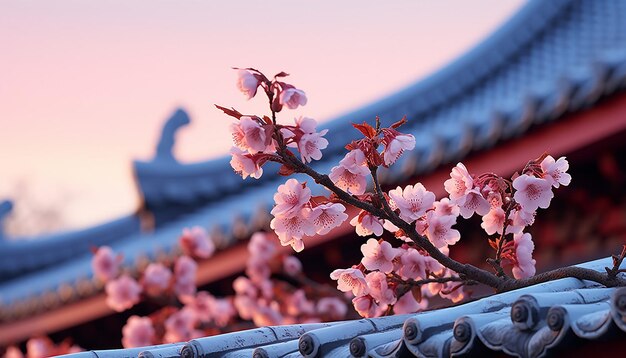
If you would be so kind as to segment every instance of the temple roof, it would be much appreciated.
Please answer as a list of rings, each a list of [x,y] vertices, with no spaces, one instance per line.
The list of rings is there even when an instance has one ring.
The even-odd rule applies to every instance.
[[[363,108],[323,123],[322,127],[330,129],[327,138],[330,143],[318,165],[322,167],[333,166],[345,153],[343,146],[358,135],[349,123],[375,120],[376,115],[389,125],[406,115],[410,122],[401,131],[413,133],[417,140],[417,147],[393,166],[390,181],[398,177],[425,173],[441,165],[461,158],[470,152],[487,148],[500,141],[523,134],[532,126],[558,119],[564,114],[591,106],[602,98],[624,87],[626,78],[626,5],[623,1],[556,0],[552,1],[531,1],[495,33],[466,54],[429,77]],[[190,164],[164,162],[157,159],[150,162],[135,162],[136,173],[146,204],[152,208],[177,203],[188,203],[196,200],[210,202],[238,192],[255,190],[254,185],[241,186],[241,179],[231,172],[227,157],[213,161]],[[277,182],[284,180],[267,169],[262,178],[254,183]]]
[[[611,341],[623,342],[626,337],[626,288],[606,288],[595,283],[571,278],[566,278],[491,296],[457,306],[412,314],[338,322],[267,327],[195,339],[186,343],[122,350],[84,352],[66,356],[74,358],[92,357],[111,358],[138,356],[143,357],[253,357],[257,358],[284,357],[385,357],[414,356],[418,357],[483,356],[488,353],[501,352],[520,357],[540,357],[572,347],[572,343],[585,344],[601,340],[605,349]],[[580,266],[604,272],[604,266],[612,266],[612,260],[608,258],[587,263]]]
[[[536,0],[530,2],[496,32],[468,53],[431,76],[364,108],[324,123],[321,127],[331,129],[327,135],[330,143],[321,161],[314,163],[316,169],[326,173],[345,153],[344,144],[358,134],[349,124],[379,117],[387,124],[407,115],[410,123],[402,130],[412,133],[417,139],[416,150],[406,153],[389,171],[381,173],[384,183],[400,182],[412,176],[425,173],[475,152],[487,149],[508,139],[525,134],[545,123],[566,120],[568,113],[583,111],[626,87],[626,1],[561,0],[547,1]],[[185,112],[177,111],[166,127],[153,161],[135,162],[135,175],[146,206],[159,219],[159,213],[173,207],[181,208],[180,215],[158,221],[154,232],[140,232],[138,215],[134,214],[93,229],[35,239],[37,240],[0,241],[0,321],[6,321],[13,312],[31,312],[36,304],[27,298],[51,296],[51,302],[62,302],[60,288],[87,285],[86,296],[98,289],[92,280],[89,246],[108,245],[123,253],[127,264],[136,265],[140,260],[174,252],[181,228],[196,225],[207,226],[223,249],[236,241],[237,232],[250,232],[267,215],[276,187],[285,180],[268,167],[262,179],[243,182],[231,169],[226,158],[200,163],[182,164],[170,155],[176,129],[189,122]]]

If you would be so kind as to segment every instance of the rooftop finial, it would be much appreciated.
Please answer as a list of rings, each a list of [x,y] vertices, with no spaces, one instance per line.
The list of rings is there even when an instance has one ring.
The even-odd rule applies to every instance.
[[[162,130],[161,136],[157,145],[155,157],[155,161],[167,161],[169,162],[176,161],[172,151],[175,143],[175,135],[178,129],[190,123],[190,119],[186,111],[179,107],[170,118],[166,122]]]

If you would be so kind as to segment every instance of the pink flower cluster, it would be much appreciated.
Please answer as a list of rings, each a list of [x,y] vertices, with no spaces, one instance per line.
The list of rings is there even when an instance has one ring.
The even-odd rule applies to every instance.
[[[37,336],[29,339],[26,343],[26,354],[23,354],[19,348],[15,346],[7,346],[3,356],[5,358],[43,358],[78,353],[84,351],[81,347],[71,344],[71,340],[67,339],[56,345],[50,338]]]
[[[284,106],[294,109],[307,103],[307,98],[303,91],[278,79],[288,76],[283,71],[270,80],[258,70],[250,69],[238,69],[238,78],[237,85],[241,92],[249,99],[255,96],[259,87],[263,89],[271,103],[273,118],[243,115],[235,110],[217,106],[227,114],[237,119],[236,123],[230,126],[234,146],[231,150],[231,165],[236,173],[240,174],[245,180],[248,176],[259,179],[263,172],[262,167],[268,160],[278,161],[275,154],[279,147],[283,151],[287,147],[296,148],[300,154],[301,160],[305,163],[321,159],[322,155],[321,151],[327,147],[328,141],[323,137],[327,131],[322,129],[319,133],[316,129],[317,123],[314,119],[303,117],[295,118],[295,125],[281,125],[276,122],[275,114],[281,111]]]
[[[279,255],[274,239],[264,233],[256,233],[251,237],[248,247],[249,255],[246,271],[248,277],[239,277],[232,283],[236,294],[233,301],[240,318],[247,320],[252,320],[256,326],[317,322],[323,319],[331,320],[343,319],[348,309],[343,301],[335,297],[321,297],[317,303],[310,299],[303,288],[290,288],[286,289],[284,284],[276,285],[271,276],[273,272],[271,268],[277,266],[273,263],[278,260],[283,262],[280,266],[280,273],[298,279],[302,274],[302,265],[296,257]]]
[[[445,198],[440,201],[435,201],[435,195],[424,187],[420,182],[414,185],[409,185],[404,188],[398,187],[388,193],[390,199],[389,202],[391,208],[398,211],[401,218],[410,224],[414,222],[418,233],[427,237],[436,248],[441,249],[446,249],[448,245],[453,245],[460,240],[460,234],[458,230],[452,228],[456,223],[457,218],[462,210],[458,206]]]
[[[514,234],[514,248],[507,244],[503,257],[509,260],[512,265],[512,271],[515,278],[526,278],[535,274],[535,262],[532,258],[532,252],[534,248],[530,235],[523,233],[524,228],[532,224],[538,208],[547,208],[553,196],[552,188],[557,188],[561,185],[567,186],[571,180],[571,176],[566,172],[570,166],[564,156],[556,160],[547,154],[535,160],[530,162],[521,174],[509,182],[493,174],[487,174],[477,177],[472,176],[463,164],[459,163],[452,169],[451,178],[445,181],[444,186],[449,195],[451,203],[459,206],[461,216],[469,219],[475,212],[482,217],[482,227],[488,235],[498,234],[502,237],[497,240],[504,240],[504,235]]]
[[[97,249],[92,260],[93,275],[105,283],[105,291],[107,295],[106,302],[109,307],[118,312],[124,311],[132,307],[142,299],[142,294],[153,297],[170,294],[174,294],[180,297],[193,295],[196,291],[195,281],[197,268],[196,262],[189,256],[184,255],[176,259],[172,270],[162,263],[150,263],[143,271],[141,276],[138,280],[125,273],[121,275],[121,255],[116,255],[110,247],[104,246]],[[190,229],[184,229],[183,234],[179,239],[180,246],[184,252],[199,258],[206,258],[212,255],[214,251],[214,245],[204,230],[198,226]]]
[[[283,246],[291,245],[296,252],[302,251],[304,247],[303,237],[318,234],[325,234],[342,223],[347,219],[344,205],[337,203],[327,202],[318,204],[313,202],[310,190],[305,183],[301,183],[294,179],[290,179],[284,184],[279,186],[277,192],[274,196],[275,206],[270,213],[274,216],[269,225],[274,230]]]
[[[382,315],[391,307],[396,314],[416,312],[425,309],[428,304],[428,298],[437,295],[450,299],[456,302],[463,298],[463,293],[458,286],[451,283],[440,283],[416,284],[419,280],[434,278],[445,278],[454,274],[446,269],[428,255],[408,244],[403,244],[396,249],[388,242],[371,238],[360,247],[363,257],[360,264],[351,268],[334,270],[330,276],[333,280],[337,280],[337,288],[343,292],[350,293],[355,296],[352,301],[356,311],[364,317],[374,317]],[[417,300],[412,291],[420,292]]]

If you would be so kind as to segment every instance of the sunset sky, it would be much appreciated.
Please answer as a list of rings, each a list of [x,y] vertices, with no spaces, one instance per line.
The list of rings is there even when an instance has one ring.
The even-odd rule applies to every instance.
[[[185,163],[222,156],[230,148],[229,119],[213,108],[212,103],[233,106],[245,113],[265,111],[265,103],[260,97],[247,102],[235,87],[235,66],[259,68],[270,75],[283,70],[291,74],[289,81],[306,92],[310,102],[300,110],[283,112],[282,119],[291,121],[293,116],[304,115],[323,121],[387,95],[433,72],[483,39],[523,5],[521,0],[363,1],[198,1],[122,0],[100,1],[64,0],[54,1],[4,0],[0,6],[0,198],[12,197],[19,182],[41,203],[59,208],[67,220],[67,228],[83,227],[129,213],[136,208],[138,199],[130,167],[133,159],[150,160],[164,120],[179,105],[191,114],[192,124],[179,132],[175,154]]]

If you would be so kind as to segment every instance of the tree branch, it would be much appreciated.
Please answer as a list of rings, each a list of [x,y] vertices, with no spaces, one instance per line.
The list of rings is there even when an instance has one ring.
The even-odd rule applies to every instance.
[[[366,211],[382,219],[388,220],[407,234],[409,238],[422,248],[434,259],[447,268],[455,272],[466,279],[478,282],[494,288],[498,292],[504,292],[545,282],[562,278],[570,277],[597,282],[608,287],[626,286],[626,280],[617,276],[617,271],[614,276],[589,269],[577,267],[566,267],[539,274],[527,279],[516,280],[505,276],[499,277],[495,274],[472,265],[461,263],[445,255],[438,249],[425,237],[418,234],[413,225],[403,220],[393,211],[388,212],[369,203],[362,201],[346,192],[334,184],[328,175],[321,174],[302,162],[293,155],[287,154],[288,150],[284,143],[279,142],[278,155],[297,172],[305,174],[312,178],[317,183],[325,187],[332,192],[345,203]],[[377,193],[380,188],[375,181]]]

